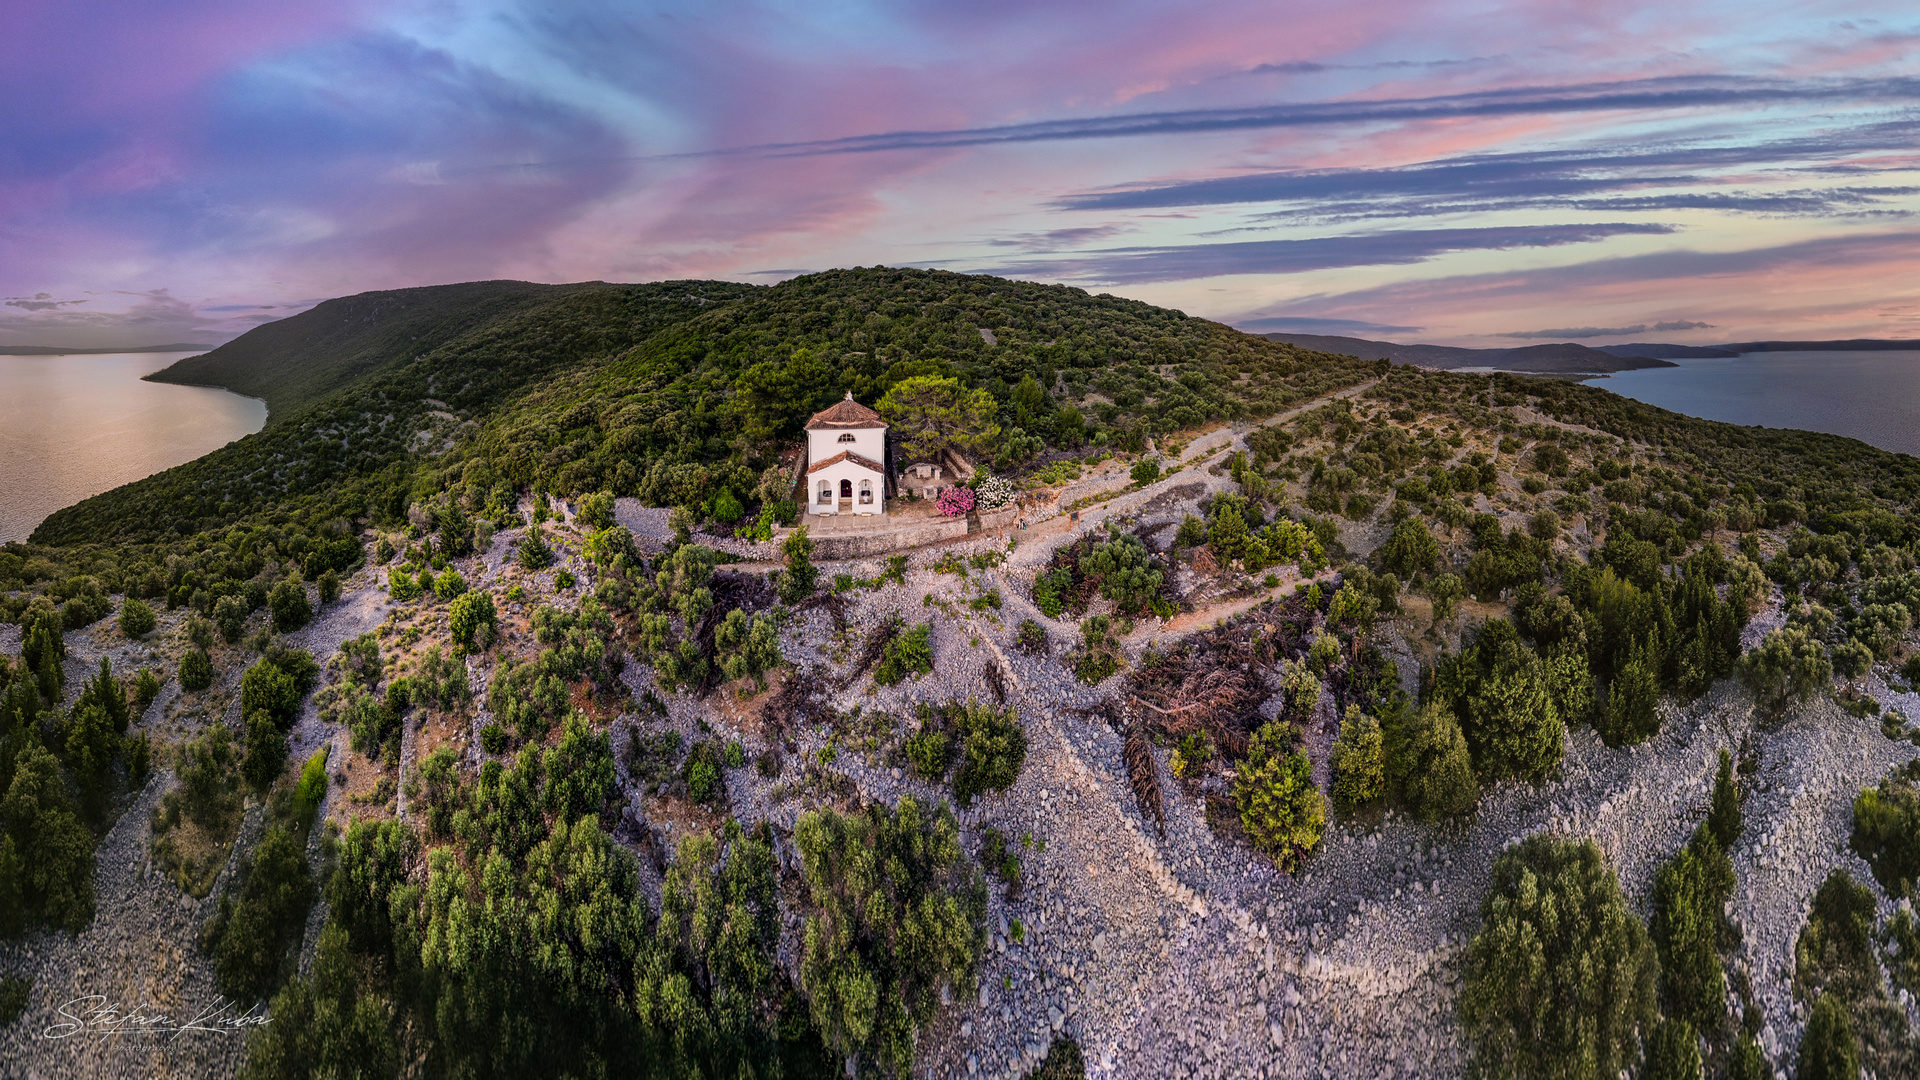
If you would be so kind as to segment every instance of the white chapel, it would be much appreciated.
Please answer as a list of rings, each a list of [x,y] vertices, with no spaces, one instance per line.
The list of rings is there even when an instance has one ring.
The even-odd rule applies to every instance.
[[[884,515],[889,473],[887,458],[887,425],[877,412],[854,401],[850,391],[845,399],[812,416],[804,427],[807,434],[806,463],[803,479],[809,513],[816,515]]]

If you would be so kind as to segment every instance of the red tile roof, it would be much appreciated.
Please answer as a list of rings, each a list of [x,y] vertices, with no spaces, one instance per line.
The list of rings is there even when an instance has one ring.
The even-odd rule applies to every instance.
[[[854,401],[849,391],[848,397],[811,417],[805,426],[808,429],[863,428],[886,428],[886,424],[877,412]]]
[[[807,470],[808,475],[812,473],[844,460],[850,461],[870,471],[884,474],[884,466],[864,456],[848,451],[843,451],[830,457],[810,465]]]

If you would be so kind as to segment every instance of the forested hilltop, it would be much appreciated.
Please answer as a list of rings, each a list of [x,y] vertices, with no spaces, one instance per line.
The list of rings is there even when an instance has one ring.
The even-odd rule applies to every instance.
[[[1920,462],[1838,437],[1701,422],[1562,380],[1436,372],[1305,350],[1148,305],[1068,288],[930,271],[853,268],[766,286],[474,283],[333,300],[163,373],[265,396],[268,428],[199,460],[68,508],[1,554],[0,713],[0,1050],[51,1076],[172,1070],[259,1076],[996,1076],[1333,1074],[1712,1077],[1913,1075],[1920,930],[1895,903],[1920,888],[1920,646]],[[1020,525],[890,557],[818,564],[780,461],[810,414],[850,393],[925,446],[962,449],[983,468],[924,515],[1019,504]],[[177,999],[261,1003],[274,1019],[230,1054],[188,1039],[173,1060],[29,1039],[86,972],[142,965],[155,936],[167,941],[152,984]]]

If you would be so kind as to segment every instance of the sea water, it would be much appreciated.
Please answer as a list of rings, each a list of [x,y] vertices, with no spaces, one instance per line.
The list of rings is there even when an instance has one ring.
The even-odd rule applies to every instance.
[[[1687,415],[1745,425],[1810,430],[1848,436],[1887,450],[1920,456],[1920,351],[1808,351],[1749,353],[1735,358],[1675,359],[1676,367],[1621,372],[1586,382],[1630,398]]]
[[[0,356],[0,543],[24,539],[51,513],[86,498],[189,461],[262,428],[268,415],[264,402],[222,390],[144,382],[140,378],[194,352],[36,356]]]

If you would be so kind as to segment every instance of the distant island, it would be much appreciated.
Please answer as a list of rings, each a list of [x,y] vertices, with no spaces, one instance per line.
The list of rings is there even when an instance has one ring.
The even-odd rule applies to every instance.
[[[167,344],[121,347],[81,348],[57,346],[21,345],[0,345],[0,355],[23,356],[84,355],[210,351],[217,346],[201,344],[173,343]]]
[[[1672,366],[1673,359],[1732,358],[1746,353],[1805,351],[1891,351],[1920,350],[1920,340],[1884,339],[1855,339],[1820,341],[1765,340],[1702,346],[1661,343],[1630,343],[1591,347],[1573,343],[1544,344],[1509,348],[1478,349],[1430,344],[1404,344],[1340,336],[1269,333],[1260,336],[1275,341],[1320,351],[1386,359],[1399,363],[1445,371],[1476,367],[1535,374],[1602,374],[1637,369]]]
[[[1476,349],[1428,344],[1404,344],[1339,336],[1270,333],[1261,335],[1269,340],[1323,352],[1387,359],[1397,363],[1442,370],[1476,367],[1540,374],[1595,374],[1674,365],[1663,359],[1638,356],[1625,356],[1572,343],[1543,344],[1512,348]]]

